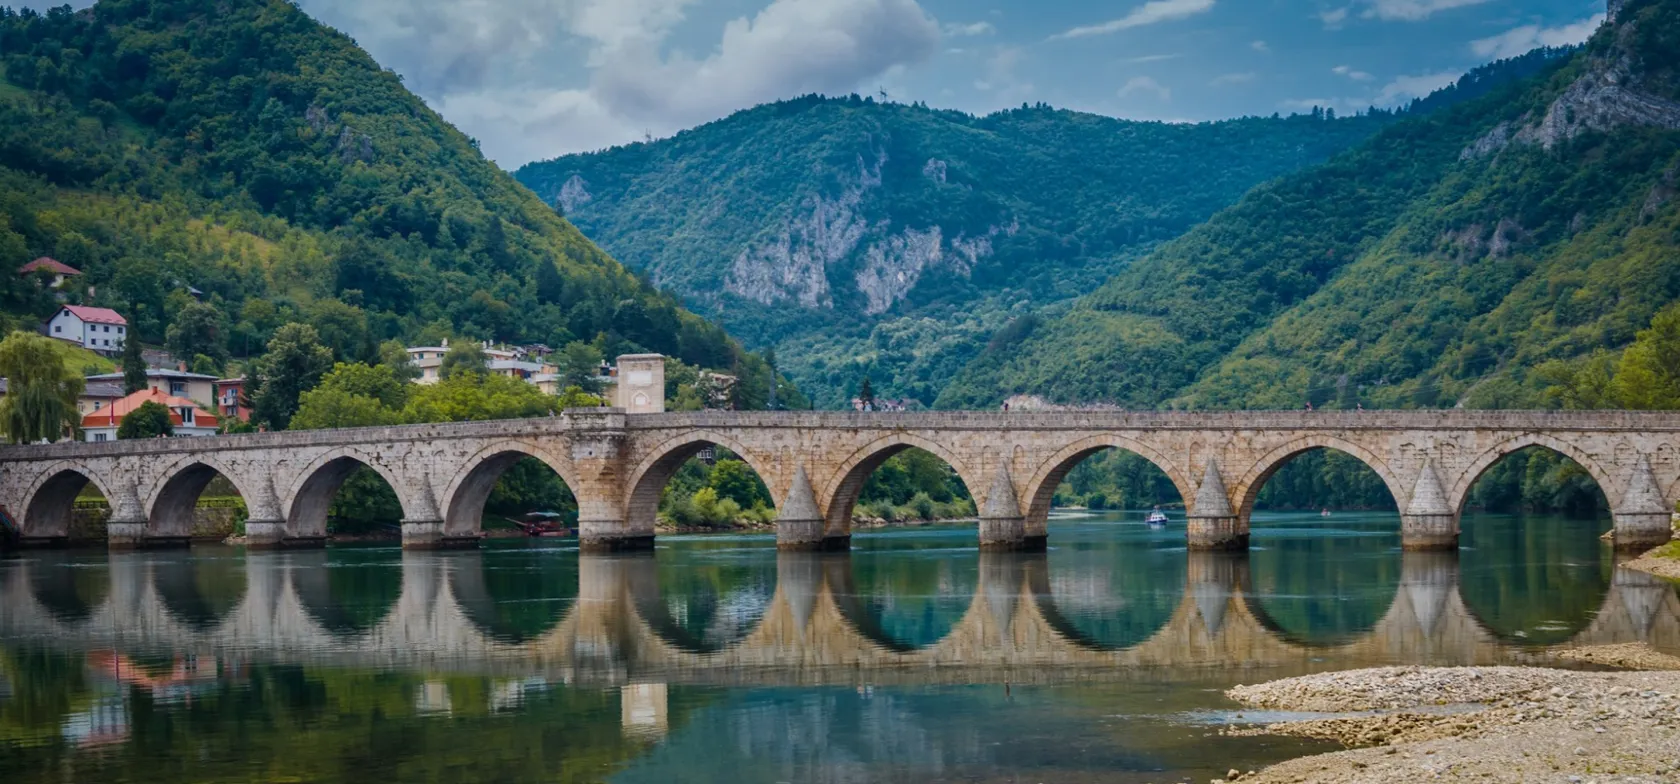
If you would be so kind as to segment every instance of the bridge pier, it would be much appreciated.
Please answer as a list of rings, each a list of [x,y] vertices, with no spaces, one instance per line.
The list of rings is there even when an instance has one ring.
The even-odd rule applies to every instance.
[[[285,538],[285,525],[283,521],[267,521],[247,520],[245,524],[245,540],[247,548],[259,550],[266,549],[278,549],[283,545]]]
[[[1233,510],[1229,500],[1229,495],[1215,461],[1210,458],[1200,487],[1196,495],[1193,508],[1187,519],[1188,548],[1193,551],[1240,551],[1248,549],[1250,537],[1247,521]]]
[[[1673,536],[1672,507],[1663,500],[1647,458],[1642,455],[1634,469],[1630,484],[1613,514],[1614,526],[1614,544],[1617,551],[1643,550],[1666,544]]]
[[[1402,515],[1402,548],[1408,551],[1427,551],[1456,550],[1458,546],[1459,530],[1458,516],[1448,503],[1432,461],[1425,459],[1407,505]]]
[[[442,520],[411,521],[405,520],[402,524],[402,548],[408,550],[468,549],[479,547],[480,538],[476,536],[464,537],[445,535],[446,526]]]
[[[1017,496],[1006,464],[1000,463],[996,477],[989,491],[979,517],[979,531],[980,549],[984,552],[1022,552],[1028,549],[1029,543],[1026,534],[1026,518],[1021,512]],[[1036,539],[1036,543],[1042,547],[1045,543],[1045,539]]]
[[[790,492],[779,506],[776,527],[778,549],[785,552],[830,552],[847,550],[850,546],[850,536],[828,536],[826,521],[818,509],[813,490],[804,466],[797,468]]]

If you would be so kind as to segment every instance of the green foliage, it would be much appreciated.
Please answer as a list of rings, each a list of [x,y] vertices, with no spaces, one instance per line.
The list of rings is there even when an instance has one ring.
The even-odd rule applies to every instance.
[[[551,415],[557,412],[559,405],[557,401],[525,381],[504,376],[461,373],[434,384],[414,388],[402,413],[402,421],[413,423],[475,421],[526,418]]]
[[[315,388],[333,365],[332,352],[320,343],[319,335],[313,326],[293,323],[280,327],[269,342],[267,352],[255,361],[248,380],[249,393],[253,406],[253,420],[264,423],[272,430],[282,430],[288,427],[304,392]]]
[[[27,332],[13,332],[0,342],[0,377],[7,380],[7,394],[0,401],[0,423],[13,443],[53,442],[79,430],[81,418],[77,409],[77,400],[86,385],[82,376],[66,367],[59,354],[54,339]]]
[[[1549,378],[1535,371],[1551,360],[1571,360],[1628,343],[1657,310],[1680,297],[1680,211],[1672,194],[1680,160],[1680,131],[1629,126],[1559,139],[1548,148],[1519,139],[1499,148],[1497,139],[1537,120],[1576,81],[1625,57],[1648,65],[1635,78],[1639,90],[1671,100],[1680,96],[1680,84],[1660,69],[1680,56],[1672,41],[1634,55],[1624,50],[1635,38],[1610,29],[1568,58],[1541,51],[1535,78],[1489,87],[1480,98],[1395,124],[1329,162],[1256,188],[1236,204],[1134,264],[1058,318],[1048,319],[1025,337],[999,341],[952,382],[937,404],[948,407],[991,407],[1012,394],[1037,394],[1057,402],[1107,402],[1130,408],[1294,409],[1311,402],[1316,408],[1527,407],[1541,404]]]
[[[760,478],[741,460],[720,460],[712,468],[708,482],[708,488],[714,492],[717,498],[731,500],[742,508],[751,508],[756,505],[769,505],[771,501],[768,491]]]
[[[293,3],[271,0],[208,4],[193,0],[103,0],[84,12],[0,11],[0,262],[15,265],[49,253],[85,271],[66,292],[69,299],[115,308],[130,320],[132,339],[172,345],[179,357],[252,357],[287,323],[310,324],[335,361],[371,362],[387,339],[412,339],[440,321],[470,338],[563,345],[579,336],[601,336],[615,348],[661,352],[707,368],[732,368],[744,354],[723,332],[621,267],[512,178],[481,157],[473,141],[451,127],[345,36],[309,20]],[[55,307],[38,280],[5,276],[0,282],[0,327],[32,326]],[[203,308],[191,304],[188,288],[202,291]]]
[[[158,402],[147,400],[121,418],[116,437],[120,440],[153,438],[173,436],[174,431],[169,409]]]
[[[1537,375],[1548,383],[1543,395],[1547,401],[1564,408],[1599,409],[1680,410],[1680,303],[1662,309],[1652,318],[1649,328],[1640,331],[1618,360],[1602,349],[1582,359],[1571,361],[1554,360],[1537,368]]]
[[[470,341],[458,341],[451,345],[441,361],[439,372],[440,378],[447,379],[466,374],[484,375],[488,369],[488,359],[480,344]]]

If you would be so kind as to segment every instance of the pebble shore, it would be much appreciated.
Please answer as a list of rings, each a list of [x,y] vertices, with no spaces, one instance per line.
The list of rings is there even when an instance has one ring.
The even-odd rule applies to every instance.
[[[1356,714],[1231,730],[1232,734],[1279,734],[1334,740],[1353,750],[1291,760],[1254,773],[1229,775],[1214,782],[1346,782],[1350,784],[1435,781],[1598,783],[1625,782],[1680,782],[1680,672],[1586,672],[1524,667],[1396,667],[1314,675],[1231,689],[1229,697],[1253,708]],[[1616,647],[1582,659],[1601,663],[1638,661],[1673,666],[1678,660],[1655,651]]]

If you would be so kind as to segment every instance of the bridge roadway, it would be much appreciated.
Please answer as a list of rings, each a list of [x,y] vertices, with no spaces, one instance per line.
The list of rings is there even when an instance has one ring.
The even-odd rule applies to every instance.
[[[118,442],[15,446],[0,448],[0,505],[18,522],[26,542],[45,544],[65,539],[76,494],[91,481],[113,505],[108,541],[117,548],[184,542],[196,499],[218,472],[232,482],[247,501],[249,542],[256,548],[324,542],[331,498],[354,469],[366,465],[385,478],[402,504],[404,545],[425,549],[475,541],[487,497],[501,473],[526,456],[543,460],[565,480],[580,501],[580,534],[586,550],[607,551],[651,548],[660,490],[683,462],[711,444],[726,447],[751,465],[768,485],[779,513],[778,538],[783,549],[838,550],[849,545],[852,511],[866,478],[892,454],[917,446],[947,461],[972,491],[980,512],[979,544],[987,550],[1043,550],[1051,499],[1062,478],[1083,459],[1108,448],[1129,449],[1160,467],[1187,501],[1189,546],[1202,550],[1246,549],[1253,502],[1267,478],[1290,459],[1313,447],[1341,450],[1369,466],[1387,485],[1402,512],[1402,542],[1409,550],[1456,548],[1460,514],[1475,478],[1501,458],[1525,447],[1544,446],[1574,459],[1597,481],[1612,506],[1617,547],[1636,550],[1669,541],[1671,513],[1680,494],[1680,414],[1656,412],[1153,412],[935,413],[723,412],[629,414],[617,409],[582,409],[543,419]]]
[[[576,602],[520,635],[498,630],[480,553],[403,553],[400,594],[361,624],[346,624],[327,584],[320,552],[257,553],[224,562],[240,573],[213,593],[192,569],[206,561],[130,552],[109,553],[109,585],[89,591],[91,571],[36,557],[0,563],[0,638],[34,640],[70,649],[207,655],[278,662],[542,677],[594,683],[648,682],[740,683],[1045,682],[1071,679],[1194,678],[1213,672],[1275,677],[1329,668],[1400,663],[1455,665],[1551,662],[1558,650],[1492,631],[1461,598],[1456,553],[1406,552],[1392,604],[1374,627],[1349,638],[1316,643],[1281,630],[1254,593],[1243,554],[1192,552],[1178,606],[1157,630],[1131,647],[1109,647],[1082,634],[1068,618],[1101,610],[1077,593],[1056,594],[1046,554],[980,553],[978,584],[966,610],[944,637],[919,648],[887,635],[854,584],[848,554],[783,553],[778,557],[776,587],[759,617],[722,638],[700,641],[672,619],[652,555],[581,555]],[[1638,643],[1680,650],[1680,598],[1674,586],[1642,573],[1618,569],[1598,612],[1564,646]]]

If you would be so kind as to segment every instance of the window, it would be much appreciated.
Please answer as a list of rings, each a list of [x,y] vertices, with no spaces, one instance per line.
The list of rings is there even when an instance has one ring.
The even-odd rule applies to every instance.
[[[170,381],[170,394],[177,396],[184,395],[186,390],[186,386],[184,382],[178,381]]]
[[[107,441],[107,433],[95,433],[94,436],[94,442],[103,442]]]
[[[93,410],[96,412],[102,409],[102,401],[95,400],[97,401],[93,401]]]
[[[54,332],[62,334],[63,330],[63,324],[54,324]]]

